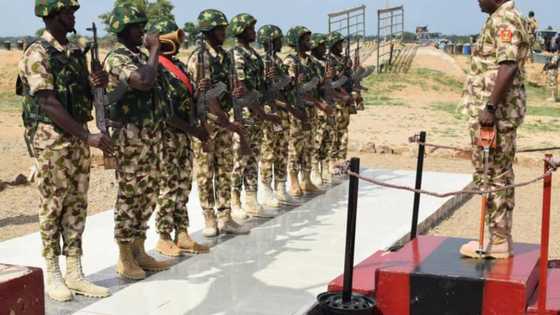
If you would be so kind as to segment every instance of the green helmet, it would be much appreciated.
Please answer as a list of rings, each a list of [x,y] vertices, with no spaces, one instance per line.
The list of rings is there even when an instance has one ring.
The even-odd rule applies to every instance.
[[[265,25],[261,27],[258,31],[258,41],[260,44],[264,44],[272,40],[280,39],[283,38],[283,34],[281,29],[277,26],[268,24],[270,25]]]
[[[287,42],[289,46],[293,47],[297,47],[302,36],[313,33],[310,30],[304,26],[297,26],[290,29],[287,34]]]
[[[313,35],[312,33],[311,39],[312,49],[314,49],[322,45],[327,43],[327,36],[324,34],[318,33],[314,33]]]
[[[208,9],[201,12],[198,17],[198,30],[200,31],[207,32],[211,31],[215,28],[221,26],[228,27],[228,22],[225,14],[220,11],[213,9]]]
[[[34,9],[36,17],[46,17],[65,8],[75,8],[76,10],[80,8],[80,4],[79,4],[78,0],[35,0],[35,9]]]
[[[161,34],[168,34],[174,32],[176,32],[179,28],[175,21],[169,18],[165,17],[162,17],[158,19],[153,19],[149,21],[146,27],[146,31],[147,30],[150,32],[157,32]]]
[[[340,42],[345,40],[344,36],[341,33],[337,32],[332,32],[328,35],[327,39],[329,48],[331,48],[336,44]]]
[[[147,23],[148,19],[144,11],[135,6],[131,5],[122,5],[114,8],[112,13],[109,19],[110,31],[117,34],[123,31],[127,25],[143,23]]]
[[[245,30],[246,29],[253,24],[257,24],[257,20],[252,16],[248,14],[244,13],[237,15],[231,20],[230,27],[231,33],[235,36],[241,35]]]

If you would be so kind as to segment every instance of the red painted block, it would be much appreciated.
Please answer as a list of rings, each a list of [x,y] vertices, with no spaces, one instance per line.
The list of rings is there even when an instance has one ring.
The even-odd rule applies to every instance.
[[[538,305],[538,290],[536,290],[531,300],[527,313],[529,315],[560,315],[560,269],[549,269],[548,278],[548,283],[546,305],[545,310],[539,310]]]
[[[0,264],[0,315],[41,315],[45,314],[44,288],[43,281],[43,275],[42,270],[38,268],[3,265]]]

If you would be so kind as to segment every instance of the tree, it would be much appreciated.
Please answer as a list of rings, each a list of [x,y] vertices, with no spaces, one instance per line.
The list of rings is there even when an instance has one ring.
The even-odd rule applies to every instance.
[[[174,20],[175,18],[172,12],[174,7],[170,0],[157,0],[154,2],[150,2],[147,0],[115,0],[115,6],[122,5],[131,5],[135,6],[139,8],[145,12],[149,20],[154,18],[167,17]],[[105,26],[106,31],[110,33],[109,21],[112,11],[103,14],[99,16]]]
[[[197,26],[192,22],[186,22],[184,25],[183,29],[185,32],[187,36],[187,40],[189,44],[190,45],[196,41],[197,33],[198,33]]]

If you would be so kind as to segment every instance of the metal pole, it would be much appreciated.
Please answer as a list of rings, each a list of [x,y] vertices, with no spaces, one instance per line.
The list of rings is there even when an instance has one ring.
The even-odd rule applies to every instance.
[[[328,24],[329,35],[332,31],[331,24],[331,18],[329,15],[329,26]]]
[[[417,161],[416,180],[415,189],[420,190],[422,187],[422,181],[423,169],[425,150],[426,133],[427,132],[423,131],[420,133],[419,142],[418,157]],[[417,236],[417,229],[419,213],[420,199],[421,195],[419,193],[415,193],[414,196],[413,208],[413,212],[410,236],[410,240],[414,240]]]
[[[344,267],[343,296],[343,303],[347,304],[351,302],[352,292],[353,272],[354,262],[355,238],[356,228],[357,206],[359,187],[359,179],[351,175],[349,182],[349,191],[348,204],[347,223],[345,257]],[[360,173],[360,159],[356,158],[352,158],[350,162],[350,170],[356,173]]]
[[[379,66],[380,60],[380,24],[380,12],[378,9],[378,14],[377,18],[378,18],[377,22],[378,26],[377,39],[377,66],[376,66],[378,74],[379,73],[381,73],[380,68],[380,64]]]
[[[541,229],[541,245],[540,252],[539,271],[540,275],[539,280],[538,303],[538,308],[539,314],[544,314],[546,308],[548,271],[549,239],[551,213],[550,215],[551,203],[552,175],[549,175],[544,179],[543,188],[542,224]],[[546,162],[551,159],[553,155],[547,154],[546,156],[544,169],[547,173],[550,169],[550,165]]]

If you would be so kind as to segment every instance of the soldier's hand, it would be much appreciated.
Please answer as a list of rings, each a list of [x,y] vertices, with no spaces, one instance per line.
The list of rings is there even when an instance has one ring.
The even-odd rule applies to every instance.
[[[148,33],[144,38],[144,45],[147,49],[151,51],[154,50],[158,50],[159,52],[160,47],[159,34],[157,33]]]
[[[479,117],[479,122],[482,127],[491,127],[495,126],[495,114],[489,111],[484,110],[480,112]]]
[[[97,70],[99,71],[95,71],[90,74],[90,80],[94,88],[103,88],[107,87],[109,79],[108,78],[108,73],[102,70]]]
[[[325,80],[332,80],[336,75],[335,68],[329,65],[326,70],[325,76]]]
[[[267,72],[266,75],[267,79],[272,81],[276,79],[277,75],[277,71],[276,71],[275,67],[270,67]]]
[[[205,79],[201,79],[198,83],[198,92],[200,96],[202,94],[209,90],[211,86],[211,82],[210,79],[206,78]]]
[[[111,140],[108,136],[104,134],[99,133],[97,134],[89,134],[87,138],[87,144],[90,146],[95,147],[102,150],[104,152],[108,154],[112,155],[114,151],[113,149],[113,145]]]

